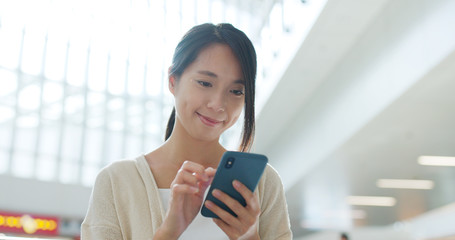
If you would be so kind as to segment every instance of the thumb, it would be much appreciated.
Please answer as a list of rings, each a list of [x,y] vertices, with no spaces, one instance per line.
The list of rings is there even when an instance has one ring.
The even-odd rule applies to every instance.
[[[212,168],[213,167],[209,167],[205,169],[205,173],[209,178],[214,176],[216,172],[216,169]]]

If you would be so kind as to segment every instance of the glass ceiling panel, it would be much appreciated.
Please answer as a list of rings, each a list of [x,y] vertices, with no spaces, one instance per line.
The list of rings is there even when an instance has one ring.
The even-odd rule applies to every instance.
[[[38,156],[37,162],[40,163],[36,165],[36,176],[38,180],[47,181],[55,180],[55,178],[57,171],[57,161],[56,157],[53,157],[56,155],[43,155],[39,157]]]
[[[10,146],[11,142],[9,141],[11,138],[12,131],[11,130],[11,124],[3,122],[0,122],[0,136],[2,136],[0,139],[0,151],[4,150],[5,151],[10,148]],[[8,158],[4,158],[2,159],[6,159]],[[2,161],[0,161],[0,162],[4,162]]]
[[[41,73],[42,66],[43,62],[43,52],[45,47],[46,41],[46,37],[44,33],[40,31],[36,31],[31,27],[30,30],[26,29],[24,37],[21,70],[26,73],[34,75],[37,75]]]
[[[84,144],[84,156],[82,161],[85,163],[87,162],[95,164],[101,163],[100,162],[103,155],[103,150],[104,132],[102,129],[98,128],[99,129],[88,129],[86,133]]]
[[[68,161],[68,159],[66,159],[62,162],[61,162],[59,170],[58,168],[59,177],[59,181],[63,183],[72,184],[78,183],[77,182],[78,178],[80,169],[79,170],[80,166],[77,162],[73,161]]]
[[[0,134],[5,132],[0,149],[0,172],[16,176],[36,178],[44,180],[91,185],[96,174],[100,168],[114,160],[149,151],[163,142],[165,126],[173,105],[173,96],[168,92],[167,73],[175,46],[185,32],[194,25],[209,22],[229,22],[241,29],[252,39],[258,55],[257,96],[257,113],[276,82],[269,77],[278,78],[271,71],[281,72],[276,66],[277,59],[286,48],[281,45],[297,26],[301,27],[302,21],[302,4],[296,0],[270,1],[183,0],[179,1],[153,0],[122,0],[118,1],[96,0],[23,0],[19,1],[0,1],[0,121]],[[221,139],[228,147],[235,149],[239,141],[240,122]],[[23,164],[30,164],[28,168],[18,168]]]
[[[126,72],[126,63],[124,59],[120,57],[117,57],[113,56],[110,60],[109,66],[108,77],[108,92],[114,95],[119,95],[123,94],[125,90]]]
[[[66,61],[67,57],[67,46],[68,48],[67,40],[58,33],[48,34],[48,37],[46,46],[45,61],[45,66],[44,73],[45,77],[51,80],[62,81],[64,78]]]
[[[20,108],[30,110],[35,110],[39,108],[40,106],[40,100],[41,90],[40,86],[34,84],[30,85],[29,85],[19,91],[18,104]]]
[[[20,177],[26,178],[32,176],[34,171],[33,166],[34,168],[33,160],[34,162],[34,156],[32,152],[22,151],[18,151],[13,154],[11,170],[13,174],[14,175]]]
[[[108,69],[108,53],[103,50],[99,47],[92,46],[91,50],[89,60],[88,69],[88,86],[90,90],[97,91],[105,91],[106,87],[107,77],[106,69]]]
[[[40,154],[42,154],[50,156],[57,156],[58,154],[60,137],[60,133],[59,128],[55,126],[53,122],[47,122],[47,124],[43,124],[43,125],[40,132],[40,138],[38,143],[39,145],[39,150]]]
[[[77,44],[76,42],[72,42],[69,46],[68,53],[68,61],[66,79],[67,83],[73,86],[78,86],[80,87],[84,85],[85,81],[87,62],[87,47],[82,45]]]
[[[0,104],[0,124],[1,124],[5,122],[9,121],[14,117],[15,113],[13,109],[9,107],[1,106]]]
[[[0,97],[6,96],[10,94],[15,92],[17,89],[18,82],[17,78],[17,74],[9,70],[0,68],[0,78],[2,81],[2,85],[0,89]]]
[[[11,69],[15,69],[18,67],[20,56],[20,52],[23,34],[22,29],[15,28],[10,26],[3,18],[1,23],[0,34],[0,66],[2,66]]]
[[[62,84],[60,83],[52,82],[48,81],[44,83],[43,90],[43,99],[42,97],[43,103],[45,105],[61,101],[63,98],[63,92],[64,90]]]
[[[48,120],[53,120],[60,121],[61,119],[63,109],[62,108],[63,104],[60,102],[56,103],[54,103],[43,106],[42,111],[42,118]]]

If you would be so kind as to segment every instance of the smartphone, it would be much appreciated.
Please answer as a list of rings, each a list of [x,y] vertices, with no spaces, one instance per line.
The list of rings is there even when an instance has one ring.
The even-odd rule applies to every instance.
[[[232,184],[234,180],[238,180],[253,192],[258,184],[259,180],[263,173],[268,161],[266,156],[259,154],[241,152],[227,151],[223,155],[218,167],[211,185],[204,201],[209,200],[236,217],[238,216],[223,203],[213,196],[211,192],[215,189],[218,189],[240,202],[244,206],[246,206],[246,202],[239,192],[234,188]],[[201,214],[206,217],[219,218],[219,217],[207,208],[206,208],[204,203],[201,210]]]

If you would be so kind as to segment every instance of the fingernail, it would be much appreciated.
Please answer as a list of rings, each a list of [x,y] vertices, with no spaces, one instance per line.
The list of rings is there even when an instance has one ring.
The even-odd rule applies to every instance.
[[[206,206],[210,208],[211,206],[212,208],[213,204],[211,201],[207,200],[205,203]]]
[[[199,188],[195,187],[191,187],[192,191],[195,193],[199,192]]]
[[[234,187],[238,188],[239,186],[240,188],[240,182],[236,180],[234,180],[233,183]]]
[[[219,190],[216,189],[212,191],[212,194],[217,197],[219,197],[221,194]]]

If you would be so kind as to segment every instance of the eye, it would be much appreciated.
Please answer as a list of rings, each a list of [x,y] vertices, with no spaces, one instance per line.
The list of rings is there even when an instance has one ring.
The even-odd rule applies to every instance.
[[[239,96],[244,95],[244,94],[243,90],[231,90],[231,91],[234,95]]]
[[[205,87],[212,87],[212,84],[209,82],[198,80],[197,83],[202,86]]]

